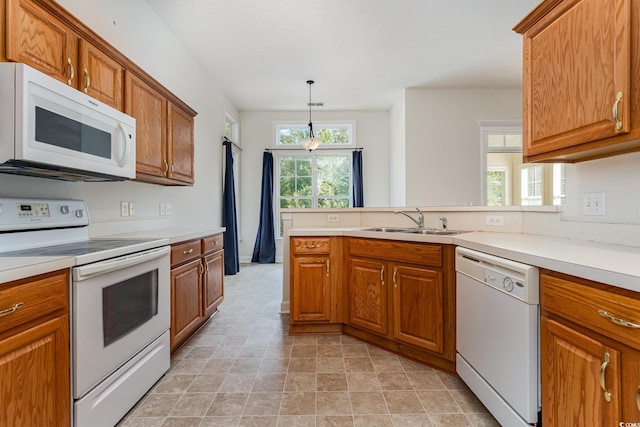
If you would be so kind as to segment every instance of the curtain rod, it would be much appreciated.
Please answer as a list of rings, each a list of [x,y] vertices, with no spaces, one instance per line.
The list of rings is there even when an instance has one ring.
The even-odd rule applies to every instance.
[[[337,151],[335,150],[344,151],[361,151],[364,149],[362,148],[353,148],[349,147],[345,148],[340,148],[337,147],[333,148],[324,148],[313,151],[321,152],[324,151]],[[301,148],[266,148],[263,150],[268,152],[273,151],[295,151],[293,152],[302,151],[308,151]]]
[[[222,139],[224,144],[225,141],[228,142],[234,146],[241,151],[243,151],[242,147],[233,141],[228,138],[229,137],[223,136]]]

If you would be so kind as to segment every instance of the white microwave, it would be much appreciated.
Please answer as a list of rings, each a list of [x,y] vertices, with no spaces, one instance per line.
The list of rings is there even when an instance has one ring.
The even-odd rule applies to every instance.
[[[120,181],[136,177],[136,124],[135,119],[59,81],[24,64],[4,62],[0,64],[0,173],[6,173],[59,179],[69,181]]]

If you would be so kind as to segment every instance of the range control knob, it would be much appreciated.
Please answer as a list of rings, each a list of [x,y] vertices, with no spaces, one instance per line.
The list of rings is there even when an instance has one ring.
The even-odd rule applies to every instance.
[[[514,284],[512,279],[509,277],[505,277],[503,280],[503,288],[508,292],[512,292],[514,288]]]
[[[78,218],[82,218],[84,215],[84,213],[82,209],[77,209],[75,212],[75,216]]]
[[[67,205],[62,205],[60,208],[61,213],[67,215],[65,214],[69,214],[70,210],[69,206]]]

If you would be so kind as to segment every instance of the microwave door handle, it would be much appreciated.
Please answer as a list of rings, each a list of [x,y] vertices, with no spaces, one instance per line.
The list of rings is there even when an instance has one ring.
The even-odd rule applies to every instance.
[[[123,145],[124,149],[123,150],[123,154],[120,159],[118,159],[117,163],[120,167],[124,166],[127,160],[128,151],[128,147],[127,132],[123,124],[119,122],[119,128],[121,132],[122,136]]]
[[[94,263],[78,267],[73,268],[73,277],[74,281],[82,281],[101,274],[105,274],[114,271],[133,265],[160,258],[170,253],[170,247],[168,246],[150,250],[113,259]]]

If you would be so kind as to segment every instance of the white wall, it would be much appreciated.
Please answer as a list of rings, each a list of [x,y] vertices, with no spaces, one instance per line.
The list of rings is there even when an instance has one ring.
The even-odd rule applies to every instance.
[[[640,153],[631,153],[607,158],[566,165],[566,189],[567,193],[565,211],[563,217],[566,221],[589,222],[603,222],[611,224],[640,224],[640,167]],[[582,214],[582,200],[583,194],[589,192],[605,192],[605,216],[587,216]]]
[[[24,196],[86,199],[93,222],[89,232],[94,235],[140,228],[153,228],[157,226],[221,226],[221,137],[224,133],[224,119],[225,107],[237,116],[237,112],[225,98],[220,90],[193,59],[144,0],[57,0],[61,5],[146,71],[198,112],[195,122],[195,185],[191,187],[168,187],[132,182],[110,183],[67,183],[35,178],[0,175],[0,185],[4,196]],[[119,218],[119,204],[120,200],[136,202],[137,214],[131,218]],[[173,215],[169,217],[159,217],[159,202],[172,202]]]
[[[406,205],[406,159],[405,146],[406,132],[405,117],[406,115],[404,90],[402,94],[390,110],[390,144],[389,157],[390,179],[390,206],[400,207]]]
[[[240,112],[240,139],[243,150],[241,157],[241,173],[240,206],[241,240],[239,248],[241,262],[249,262],[253,252],[259,219],[260,196],[262,165],[262,155],[265,148],[275,148],[275,124],[285,122],[293,124],[308,124],[308,113],[304,112],[279,111],[277,112]],[[356,143],[363,151],[364,202],[366,207],[389,206],[389,111],[322,111],[313,113],[312,119],[316,124],[345,121],[356,121]],[[279,239],[277,243],[277,256],[279,260],[282,255],[282,243]]]
[[[480,172],[480,132],[477,124],[478,120],[520,120],[522,116],[522,96],[521,89],[406,89],[405,94],[405,104],[406,136],[405,140],[406,184],[406,206],[457,206],[471,203],[479,204],[481,200]]]

